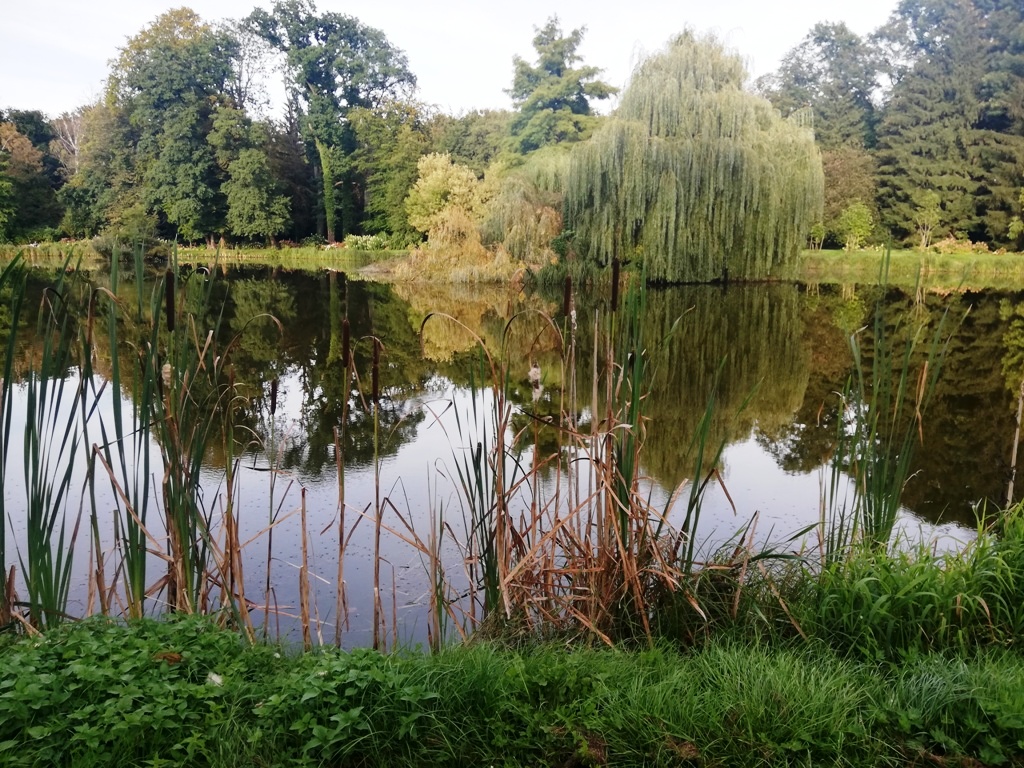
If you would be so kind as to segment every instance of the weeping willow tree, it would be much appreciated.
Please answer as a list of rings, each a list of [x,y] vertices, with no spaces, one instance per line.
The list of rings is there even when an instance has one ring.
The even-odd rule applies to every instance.
[[[589,140],[573,149],[566,187],[567,225],[576,232],[578,253],[602,263],[611,258],[643,260],[650,280],[669,282],[703,282],[724,279],[756,279],[770,276],[795,260],[811,225],[821,216],[823,189],[822,163],[806,119],[785,119],[765,100],[743,90],[746,74],[741,60],[712,38],[698,38],[688,31],[672,40],[666,50],[639,64],[615,114]]]
[[[563,190],[569,163],[569,153],[559,146],[552,146],[533,152],[523,161],[511,168],[494,165],[488,171],[489,198],[482,227],[484,242],[496,251],[504,250],[513,259],[533,265],[546,264],[555,254],[551,246],[552,242],[562,231]]]

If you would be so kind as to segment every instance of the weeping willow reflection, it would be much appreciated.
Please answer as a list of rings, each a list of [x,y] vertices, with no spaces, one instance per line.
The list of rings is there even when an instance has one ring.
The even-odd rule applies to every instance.
[[[690,443],[709,398],[715,397],[715,413],[708,444],[730,443],[748,437],[755,424],[770,428],[788,422],[802,401],[809,374],[809,357],[801,341],[802,330],[797,291],[793,286],[735,286],[712,290],[689,287],[677,291],[653,292],[649,299],[645,333],[650,341],[666,338],[676,318],[685,313],[676,333],[654,358],[658,369],[646,411],[652,415],[643,460],[651,476],[672,488],[687,478],[688,464],[682,449]]]

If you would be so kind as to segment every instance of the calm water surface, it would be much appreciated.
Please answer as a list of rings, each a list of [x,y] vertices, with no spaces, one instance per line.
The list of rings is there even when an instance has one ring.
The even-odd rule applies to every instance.
[[[428,590],[424,557],[402,539],[426,538],[441,515],[457,536],[463,530],[464,508],[455,469],[476,439],[473,414],[487,412],[489,398],[471,393],[482,344],[509,364],[509,397],[514,407],[509,439],[525,468],[554,441],[544,422],[558,412],[563,371],[555,327],[562,329],[561,296],[510,294],[507,289],[394,286],[348,280],[341,274],[234,268],[216,282],[226,300],[225,333],[238,337],[230,353],[245,402],[240,417],[250,435],[241,464],[240,499],[244,563],[250,599],[262,604],[268,558],[265,529],[274,520],[270,583],[279,614],[271,621],[288,632],[297,601],[301,495],[304,488],[315,608],[329,641],[334,633],[340,514],[335,428],[343,434],[346,546],[343,575],[349,607],[346,643],[366,643],[371,633],[374,507],[383,504],[382,581],[386,613],[397,614],[403,639],[424,639]],[[925,415],[913,476],[904,490],[901,529],[911,536],[970,538],[979,503],[1005,500],[1024,338],[1023,294],[910,295],[874,288],[761,285],[718,287],[683,287],[650,291],[641,324],[655,378],[645,408],[644,483],[656,507],[664,508],[693,471],[686,450],[712,392],[716,397],[711,439],[727,443],[719,476],[707,492],[699,535],[711,551],[756,516],[756,541],[777,541],[819,519],[828,460],[835,446],[841,392],[853,369],[848,336],[857,329],[870,359],[874,306],[881,301],[886,325],[895,334],[932,329],[946,310],[958,323],[934,400]],[[591,418],[593,319],[603,301],[583,295],[577,308],[577,402],[564,404],[584,426]],[[24,538],[22,461],[14,438],[4,487],[10,563]],[[342,322],[349,320],[359,380],[349,387],[341,365]],[[210,500],[223,488],[224,456],[210,452],[203,482]],[[372,336],[382,341],[379,406],[369,398]],[[536,494],[554,493],[554,471],[550,465],[535,478]],[[23,386],[18,387],[13,415],[13,435],[23,427]],[[444,554],[457,574],[462,554],[454,541],[445,541]],[[81,472],[68,510],[71,520],[83,504]],[[86,582],[88,548],[76,557],[76,577]],[[539,367],[543,389],[534,390],[528,377],[532,363]],[[276,413],[269,414],[271,381],[280,381]],[[83,587],[75,593],[72,610],[87,610]],[[104,536],[113,537],[108,522],[101,521]]]

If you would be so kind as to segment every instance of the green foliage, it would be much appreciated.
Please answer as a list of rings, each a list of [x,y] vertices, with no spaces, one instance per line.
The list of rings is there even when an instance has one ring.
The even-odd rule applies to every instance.
[[[1008,237],[1012,240],[1016,240],[1020,238],[1021,234],[1024,234],[1024,221],[1018,216],[1014,216],[1011,221],[1007,231]]]
[[[357,191],[360,184],[349,163],[349,156],[355,147],[352,124],[348,119],[349,112],[357,107],[371,108],[385,101],[404,101],[415,84],[415,78],[409,70],[404,53],[392,46],[381,31],[363,24],[353,17],[333,12],[318,14],[312,0],[278,0],[270,12],[257,8],[247,19],[249,26],[272,47],[285,55],[292,86],[307,108],[301,122],[305,139],[316,147],[322,182],[322,201],[328,243],[356,229],[358,204]]]
[[[870,151],[856,145],[844,145],[822,151],[822,162],[824,177],[824,200],[823,221],[827,230],[825,239],[829,246],[841,246],[845,244],[845,237],[838,223],[842,214],[849,206],[858,201],[868,205],[873,217],[877,222],[877,214],[873,207],[877,192],[877,171],[875,158]]]
[[[73,285],[61,277],[40,305],[37,321],[37,337],[43,340],[39,357],[26,380],[26,424],[23,453],[25,486],[24,513],[26,547],[19,555],[21,571],[25,576],[29,620],[35,627],[54,626],[65,619],[71,587],[72,566],[81,513],[74,515],[70,503],[73,492],[72,481],[83,443],[84,415],[89,411],[86,376],[70,377],[79,330],[68,297]]]
[[[768,102],[742,90],[745,74],[741,60],[714,41],[686,33],[674,39],[666,50],[640,64],[614,115],[587,142],[574,147],[566,191],[566,224],[576,232],[581,255],[601,262],[613,257],[625,260],[642,257],[649,280],[674,282],[765,278],[794,262],[811,226],[821,215],[822,181],[821,162],[810,131],[793,121],[782,120]]]
[[[798,604],[799,619],[804,631],[820,637],[841,651],[852,652],[866,659],[887,658],[896,659],[934,651],[967,654],[982,646],[1016,644],[1024,625],[1018,606],[1024,586],[1024,539],[1019,506],[1004,513],[999,537],[980,529],[977,539],[952,552],[937,552],[927,543],[902,550],[856,549],[844,558],[826,566],[819,578],[808,585],[813,595]]]
[[[902,32],[903,46],[912,53],[911,65],[895,85],[877,134],[880,181],[879,200],[885,225],[898,237],[906,237],[917,231],[915,220],[921,191],[932,190],[940,197],[938,221],[934,228],[976,241],[1003,243],[1021,179],[1020,158],[1024,157],[1023,112],[1010,106],[1022,83],[1015,32],[1024,22],[1024,13],[1018,4],[989,4],[967,0],[931,1],[922,3],[901,3],[893,17]]]
[[[79,171],[60,191],[59,198],[64,207],[63,227],[70,235],[92,237],[109,228],[112,234],[131,242],[143,237],[150,240],[155,234],[155,220],[139,226],[144,219],[151,219],[142,202],[142,188],[138,181],[135,147],[136,133],[130,124],[125,111],[111,105],[97,104],[85,109],[82,118],[84,135],[80,146]]]
[[[998,653],[952,659],[926,655],[911,656],[898,666],[849,661],[816,644],[799,650],[720,642],[685,656],[663,649],[634,652],[541,646],[515,651],[480,643],[430,656],[411,654],[388,656],[363,650],[291,656],[274,647],[242,645],[235,635],[193,619],[120,625],[94,621],[0,648],[0,760],[14,768],[34,765],[185,764],[217,767],[263,764],[271,754],[275,765],[437,765],[604,765],[673,767],[682,765],[779,766],[843,765],[902,766],[923,752],[949,762],[999,764],[1022,757],[1024,665],[1016,654]]]
[[[182,8],[167,12],[130,40],[116,60],[108,81],[107,106],[122,111],[132,129],[136,171],[142,183],[138,193],[147,210],[159,211],[184,241],[207,239],[224,230],[223,174],[208,140],[216,105],[221,102],[231,73],[230,58],[235,41],[205,23],[191,10]]]
[[[756,88],[785,115],[810,107],[813,112],[816,139],[823,149],[835,150],[873,146],[875,123],[877,119],[874,101],[879,66],[876,55],[869,45],[843,23],[819,23],[814,25],[800,44],[785,55],[777,73],[759,79]]]
[[[917,208],[914,222],[916,226],[916,230],[920,238],[919,246],[923,251],[930,245],[932,234],[938,226],[942,218],[941,199],[938,193],[933,190],[926,190],[915,195],[915,200]]]
[[[1024,188],[1022,188],[1019,199],[1019,202],[1021,214],[1013,216],[1007,230],[1007,236],[1010,241],[1019,241],[1024,233],[1024,220],[1021,219],[1024,214]]]
[[[14,187],[12,182],[5,172],[6,162],[4,162],[4,158],[0,155],[0,242],[6,242],[9,237],[8,233],[10,228],[9,224],[15,212]]]
[[[828,231],[824,223],[819,221],[812,225],[809,231],[809,240],[811,248],[816,250],[820,250],[828,233]]]
[[[454,209],[460,211],[472,219],[479,215],[483,202],[481,186],[476,176],[469,168],[452,163],[450,156],[433,153],[419,159],[417,166],[418,177],[405,200],[405,208],[410,225],[424,234],[443,225],[446,216]]]
[[[222,186],[227,208],[226,223],[233,234],[246,238],[273,239],[290,225],[290,199],[282,192],[282,186],[274,175],[269,154],[269,140],[264,125],[254,125],[241,111],[225,105],[217,108],[213,115],[213,127],[208,136],[208,142],[213,147],[217,164],[226,176]]]
[[[0,241],[9,240],[20,242],[30,242],[38,233],[59,223],[60,215],[54,193],[54,181],[47,172],[47,157],[15,123],[0,121]],[[33,116],[39,113],[16,113]]]
[[[276,182],[271,173],[266,153],[258,149],[243,149],[228,167],[228,179],[223,186],[228,208],[227,223],[234,234],[249,238],[272,238],[285,230],[289,222],[289,200],[278,192]]]
[[[475,110],[456,117],[441,114],[434,117],[431,122],[431,131],[433,135],[433,151],[450,155],[454,163],[469,166],[481,179],[489,166],[496,161],[508,142],[510,124],[514,114],[506,111],[486,110]]]
[[[407,242],[416,238],[415,229],[408,220],[404,204],[405,199],[417,178],[419,158],[427,153],[429,142],[422,107],[411,103],[387,102],[373,110],[364,108],[352,110],[351,118],[358,146],[352,156],[353,165],[365,180],[363,231],[370,233],[390,233]]]
[[[209,622],[185,619],[124,625],[98,619],[0,651],[0,665],[5,669],[5,681],[0,691],[0,761],[10,766],[50,765],[171,764],[234,765],[232,752],[241,748],[240,739],[253,735],[251,713],[266,689],[266,682],[281,665],[272,648],[246,648],[237,634],[216,629]],[[231,734],[240,723],[246,723],[244,734]]]
[[[485,182],[489,192],[482,226],[485,243],[503,251],[516,260],[542,266],[555,259],[554,242],[562,231],[563,190],[569,166],[569,153],[558,147],[548,147],[533,153],[523,162],[509,167],[493,166]]]
[[[867,205],[860,201],[855,201],[842,212],[836,224],[838,231],[844,237],[846,250],[855,250],[872,234],[874,227],[873,217]]]
[[[573,67],[582,60],[577,52],[586,28],[575,29],[564,37],[557,17],[551,17],[543,28],[536,29],[533,45],[538,57],[536,65],[531,65],[518,56],[514,57],[515,76],[509,93],[518,112],[510,124],[513,148],[518,153],[525,154],[550,144],[579,141],[588,137],[595,124],[591,101],[605,99],[615,94],[617,89],[596,79],[601,70],[593,67]]]

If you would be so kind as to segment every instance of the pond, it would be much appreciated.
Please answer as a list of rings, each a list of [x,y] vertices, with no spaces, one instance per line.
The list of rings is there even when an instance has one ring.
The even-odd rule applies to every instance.
[[[210,310],[197,318],[195,339],[219,322],[219,346],[235,388],[234,445],[212,438],[203,446],[200,498],[212,521],[234,510],[240,545],[236,564],[255,623],[275,634],[295,633],[305,612],[321,641],[352,645],[427,641],[429,632],[453,636],[472,623],[473,608],[449,608],[447,627],[430,626],[432,587],[442,572],[453,604],[470,592],[481,554],[467,545],[473,529],[473,473],[493,446],[496,417],[506,448],[504,487],[515,487],[518,520],[542,506],[557,522],[560,508],[593,492],[593,476],[573,475],[583,449],[565,450],[564,435],[610,435],[602,328],[608,328],[610,298],[593,289],[574,296],[574,318],[563,314],[563,296],[500,287],[390,285],[352,280],[335,271],[307,272],[253,267],[193,279],[211,284]],[[750,544],[802,551],[816,544],[789,536],[819,521],[844,412],[841,395],[854,368],[848,337],[855,332],[870,361],[876,312],[893,337],[934,331],[944,314],[951,336],[942,374],[922,419],[912,473],[903,492],[899,531],[910,538],[971,538],[979,508],[1006,501],[1024,335],[1024,295],[1009,293],[912,294],[874,287],[773,285],[680,286],[646,291],[636,329],[647,382],[634,435],[641,444],[635,494],[667,519],[680,516],[695,473],[695,439],[726,446],[718,462],[698,470],[706,485],[694,538],[701,557],[710,557],[746,526]],[[116,483],[87,483],[86,449],[78,457],[64,501],[65,549],[74,549],[68,614],[125,609],[115,584],[123,578],[124,512]],[[3,490],[7,532],[6,566],[26,570],[28,527],[22,435],[28,432],[26,372],[40,345],[23,318],[12,362],[11,426]],[[99,425],[130,409],[136,389],[104,390],[116,356],[96,354],[87,389],[100,394],[74,425],[90,445],[112,444]],[[166,604],[165,525],[149,523],[146,612],[158,612]],[[164,478],[157,437],[144,449],[122,450],[135,477],[148,465],[154,498]],[[138,369],[138,345],[124,329],[115,345],[120,371]],[[150,294],[125,281],[114,287],[123,307],[146,305]],[[79,275],[81,296],[111,286],[108,274]],[[48,277],[33,276],[26,305],[34,310]],[[84,374],[74,367],[65,371],[71,390]],[[487,354],[504,373],[495,387]],[[343,365],[346,337],[351,345],[353,367]]]

